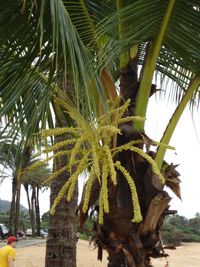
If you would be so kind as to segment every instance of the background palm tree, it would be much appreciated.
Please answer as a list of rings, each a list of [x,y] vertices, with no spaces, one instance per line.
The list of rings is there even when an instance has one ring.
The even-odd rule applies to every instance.
[[[0,2],[2,12],[0,29],[1,55],[1,113],[10,116],[8,122],[13,125],[13,136],[23,120],[27,120],[27,136],[31,136],[41,126],[50,128],[54,126],[49,103],[51,100],[57,120],[62,127],[62,115],[68,124],[71,120],[62,107],[53,97],[60,95],[65,102],[69,104],[69,96],[65,91],[66,73],[68,73],[75,89],[69,93],[73,104],[84,118],[89,120],[103,113],[108,114],[107,98],[112,103],[117,94],[115,90],[115,82],[120,79],[120,94],[124,99],[131,98],[131,106],[128,113],[145,116],[149,98],[157,89],[152,83],[154,72],[159,73],[158,78],[162,81],[167,77],[174,81],[174,90],[178,105],[168,125],[161,141],[168,144],[180,117],[189,99],[193,105],[198,98],[200,78],[199,77],[199,5],[198,1],[176,0],[178,1],[139,0],[134,2],[121,0],[115,1],[69,1],[40,1],[20,2],[11,0],[6,2]],[[124,263],[127,257],[129,266],[149,266],[149,254],[154,253],[154,244],[159,237],[159,226],[169,199],[153,174],[149,163],[128,150],[125,156],[122,152],[118,159],[134,178],[137,187],[144,223],[130,225],[132,210],[130,200],[125,203],[121,201],[127,188],[123,175],[118,175],[119,182],[116,188],[110,187],[114,195],[110,201],[111,209],[109,215],[105,216],[104,225],[99,227],[100,234],[99,239],[108,251],[110,266],[117,266]],[[117,145],[123,144],[139,137],[144,129],[144,122],[138,122],[133,125],[122,125],[123,138],[118,137]],[[164,173],[166,181],[176,193],[178,189],[171,185],[177,184],[177,173],[165,163]],[[154,158],[159,168],[161,169],[166,148],[160,146],[155,153],[151,152],[150,156]],[[159,205],[159,211],[152,225],[152,229],[148,229],[150,215],[156,210],[152,203],[163,200],[165,204]],[[122,221],[123,229],[128,228],[128,232],[121,233],[116,227],[115,213],[117,209],[117,218]],[[127,208],[125,214],[121,214],[119,206]],[[137,72],[137,65],[143,65],[139,76]],[[145,142],[149,144],[150,140],[142,133]],[[140,181],[151,181],[150,184],[144,184]],[[118,246],[112,246],[117,239]],[[124,157],[131,159],[125,163]],[[132,231],[137,235],[131,236]],[[63,87],[60,82],[62,76]]]
[[[18,151],[19,153],[18,146],[19,145],[13,144],[11,148],[11,143],[5,143],[6,139],[5,138],[1,144],[1,163],[4,167],[9,169],[12,173],[11,175],[12,177],[12,198],[10,210],[9,224],[9,228],[10,234],[17,234],[17,232],[19,225],[20,203],[21,181],[20,182],[21,174],[21,173],[26,166],[30,159],[30,154],[27,150],[21,153],[21,157],[17,157]]]
[[[12,178],[12,198],[9,217],[9,226],[10,234],[14,234],[16,235],[19,228],[20,212],[20,207],[21,185],[23,184],[27,193],[27,197],[29,208],[29,212],[32,228],[35,228],[34,219],[36,216],[37,228],[37,233],[40,237],[40,223],[39,200],[39,191],[42,186],[42,182],[50,175],[50,171],[46,164],[41,165],[40,168],[34,171],[24,172],[26,168],[30,166],[30,165],[39,161],[34,159],[33,154],[33,149],[30,149],[30,147],[26,147],[26,151],[20,153],[20,147],[19,143],[12,144],[7,140],[5,134],[3,139],[1,139],[0,146],[1,150],[0,163],[7,172],[7,173],[11,172],[10,175]],[[29,206],[30,202],[28,196],[28,184],[32,185],[33,192],[32,201],[35,205]]]
[[[25,192],[26,190],[27,199],[29,210],[29,215],[31,224],[32,232],[33,237],[35,234],[35,232],[37,236],[40,236],[40,216],[41,218],[40,211],[40,207],[39,196],[40,190],[44,190],[46,189],[48,185],[44,185],[45,180],[51,175],[51,171],[48,164],[43,164],[37,169],[29,171],[25,171],[21,179],[21,182],[24,186]],[[34,160],[34,159],[29,163],[28,168],[31,168],[31,165],[36,164],[41,160]],[[31,191],[31,195],[30,197],[30,193]]]

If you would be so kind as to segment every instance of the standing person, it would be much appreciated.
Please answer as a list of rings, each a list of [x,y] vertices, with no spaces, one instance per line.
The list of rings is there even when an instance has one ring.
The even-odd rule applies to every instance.
[[[16,254],[15,248],[16,246],[16,242],[17,240],[15,236],[11,236],[7,238],[7,245],[1,248],[0,251],[0,267],[13,267],[15,266]]]

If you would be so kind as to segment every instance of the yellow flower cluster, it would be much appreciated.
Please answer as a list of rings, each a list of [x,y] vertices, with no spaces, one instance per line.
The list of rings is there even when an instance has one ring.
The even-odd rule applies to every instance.
[[[97,145],[96,147],[93,143],[91,146],[91,148],[93,157],[93,161],[94,171],[95,174],[99,180],[100,183],[100,169],[98,157],[98,153],[96,149],[97,149]]]
[[[117,183],[117,177],[116,172],[114,166],[114,164],[110,148],[106,145],[104,147],[106,158],[107,156],[107,163],[106,160],[105,159],[104,165],[105,163],[104,167],[106,170],[107,172],[107,164],[108,164],[109,171],[111,179],[114,185],[118,184]]]
[[[99,199],[99,211],[98,218],[99,224],[101,224],[102,226],[103,222],[103,218],[104,214],[103,209],[103,198],[102,194],[100,194]]]
[[[77,142],[77,139],[73,138],[74,139],[67,139],[69,140],[62,141],[58,143],[57,143],[50,147],[45,149],[43,152],[43,153],[47,153],[46,154],[50,152],[55,151],[61,148],[65,147],[70,144],[73,144]]]
[[[71,175],[69,179],[71,182],[68,193],[67,197],[67,201],[70,201],[71,200],[78,177],[81,173],[89,167],[88,160],[89,157],[88,156],[90,152],[87,152],[80,161],[80,162],[77,166],[76,171]]]
[[[125,150],[129,150],[138,153],[140,155],[149,162],[152,167],[152,171],[159,177],[161,183],[163,184],[165,183],[165,179],[159,169],[156,163],[152,158],[152,157],[147,154],[141,149],[137,147],[132,145],[133,143],[138,144],[136,143],[140,143],[139,140],[134,141],[136,142],[132,141],[115,149],[114,148],[115,152],[114,154],[121,152]]]
[[[107,187],[108,179],[108,167],[105,161],[104,164],[105,164],[104,166],[102,174],[102,184],[101,189],[100,196],[102,199],[102,206],[105,213],[109,213],[109,209],[108,196],[108,185]]]
[[[57,196],[56,199],[55,199],[50,211],[53,216],[55,213],[56,206],[58,205],[64,194],[65,194],[69,187],[71,182],[69,179],[64,185]]]
[[[87,138],[87,134],[84,134],[78,138],[77,141],[74,146],[71,152],[71,155],[69,161],[69,168],[71,172],[72,170],[73,165],[74,167],[74,161],[75,161],[77,156],[79,155],[79,151],[82,151],[83,149],[83,145],[86,140],[87,142],[88,136]]]
[[[61,198],[66,196],[68,201],[71,199],[79,176],[83,171],[87,170],[91,173],[87,182],[83,207],[83,212],[87,211],[94,178],[97,177],[101,188],[99,196],[99,223],[103,224],[104,213],[109,213],[108,186],[109,181],[115,185],[117,184],[117,171],[120,171],[125,177],[130,188],[133,204],[134,217],[132,222],[139,223],[142,219],[139,202],[135,185],[134,179],[121,164],[119,161],[115,162],[114,158],[116,154],[125,150],[129,150],[139,154],[151,164],[153,172],[157,174],[163,184],[164,182],[164,178],[158,168],[154,160],[141,149],[140,149],[134,145],[144,142],[141,140],[134,140],[122,146],[116,147],[116,135],[121,133],[118,125],[125,122],[145,120],[144,118],[133,116],[124,118],[124,113],[127,111],[130,101],[119,107],[118,105],[120,101],[119,97],[107,113],[107,114],[95,119],[85,120],[75,108],[61,100],[55,99],[65,108],[78,127],[66,127],[47,130],[42,134],[45,138],[66,133],[71,139],[59,142],[55,144],[51,147],[44,150],[44,153],[54,152],[54,157],[66,156],[68,164],[57,171],[48,179],[48,181],[53,179],[67,170],[71,175],[57,196],[51,209],[51,214],[55,213],[55,209]],[[62,152],[58,150],[62,148]]]
[[[45,130],[42,132],[42,136],[45,138],[51,136],[57,136],[63,134],[70,133],[74,134],[80,129],[73,127],[61,127],[63,128],[58,128]]]
[[[140,206],[138,198],[138,196],[135,184],[133,178],[134,177],[131,177],[127,170],[123,167],[119,161],[116,161],[115,163],[115,167],[123,174],[126,179],[128,184],[130,188],[132,198],[134,214],[134,217],[132,221],[135,223],[138,223],[142,221],[142,218]]]
[[[82,209],[84,213],[88,210],[89,200],[90,196],[93,183],[94,179],[94,172],[93,167],[90,172],[90,175],[87,181],[85,194],[84,200],[83,207]]]

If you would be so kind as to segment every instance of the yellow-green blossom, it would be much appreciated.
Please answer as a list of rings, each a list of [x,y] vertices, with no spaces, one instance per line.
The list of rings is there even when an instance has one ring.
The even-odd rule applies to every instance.
[[[118,160],[115,164],[115,167],[123,174],[126,179],[130,189],[131,193],[132,201],[133,203],[134,217],[132,221],[135,223],[138,223],[142,221],[142,218],[140,206],[137,192],[135,184],[133,179],[127,171],[121,164]]]

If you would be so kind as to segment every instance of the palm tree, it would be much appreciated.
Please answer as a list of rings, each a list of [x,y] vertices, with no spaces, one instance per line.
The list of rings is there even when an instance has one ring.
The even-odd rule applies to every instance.
[[[25,170],[30,165],[39,161],[33,158],[33,149],[30,149],[30,146],[27,146],[25,151],[20,153],[19,157],[19,144],[13,144],[11,145],[4,135],[4,139],[0,143],[1,153],[0,160],[0,164],[10,171],[11,171],[12,183],[12,198],[9,216],[9,226],[10,234],[16,234],[19,227],[20,213],[20,207],[21,185],[23,184],[27,193],[28,205],[30,203],[28,195],[28,184],[31,184],[33,192],[32,195],[32,208],[29,206],[29,213],[32,227],[34,228],[33,217],[34,219],[36,214],[37,233],[40,237],[40,223],[39,200],[39,191],[41,187],[42,179],[44,183],[44,180],[51,174],[46,164],[42,164],[39,169],[33,171],[33,170],[27,173]],[[35,211],[33,214],[33,208]]]
[[[63,36],[63,31],[61,26],[62,22],[58,25],[59,20],[53,22],[53,28],[55,27],[60,30],[59,36],[61,34],[59,42],[55,40],[52,34],[52,24],[48,23],[51,21],[46,16],[48,12],[43,16],[41,12],[41,21],[45,19],[45,27],[50,28],[46,31],[41,28],[41,32],[44,38],[43,41],[45,45],[41,45],[41,50],[39,53],[38,47],[40,47],[40,42],[38,38],[37,33],[33,33],[32,29],[35,29],[40,13],[39,8],[34,15],[35,17],[32,21],[32,14],[30,17],[31,4],[29,7],[25,1],[23,20],[21,15],[22,5],[18,2],[13,5],[10,1],[6,7],[8,12],[3,19],[5,23],[7,19],[7,14],[13,14],[13,8],[16,11],[14,21],[19,19],[23,22],[20,27],[27,27],[28,33],[30,38],[28,42],[24,42],[25,36],[22,37],[24,30],[20,30],[22,34],[21,37],[12,35],[11,39],[15,39],[16,43],[16,47],[12,50],[8,36],[2,37],[2,42],[6,44],[2,49],[2,56],[6,55],[11,59],[10,64],[13,58],[16,63],[13,65],[13,69],[9,68],[11,72],[10,71],[9,77],[18,73],[23,72],[24,82],[19,81],[19,85],[22,89],[17,88],[22,92],[20,98],[13,98],[13,104],[17,99],[17,106],[11,108],[12,112],[8,113],[6,109],[3,108],[4,110],[2,114],[7,114],[11,117],[9,121],[15,122],[17,121],[20,123],[16,125],[16,129],[23,120],[18,121],[19,117],[14,119],[13,118],[17,113],[21,114],[23,113],[27,121],[28,127],[27,136],[31,136],[32,133],[38,131],[38,126],[46,127],[46,120],[47,118],[49,128],[54,126],[49,103],[51,102],[56,116],[58,123],[62,125],[62,115],[64,119],[68,126],[71,124],[70,118],[64,113],[62,111],[57,103],[53,101],[54,89],[57,95],[61,93],[55,85],[62,80],[63,87],[66,88],[66,83],[72,75],[68,79],[65,72],[66,70],[66,62],[70,61],[70,68],[68,72],[72,72],[75,78],[73,84],[76,90],[76,96],[81,92],[80,88],[90,88],[91,81],[87,82],[85,79],[89,80],[88,71],[85,71],[87,62],[88,53],[83,52],[85,49],[80,38],[71,22],[69,17],[63,5],[62,0],[50,7],[47,3],[47,8],[53,16],[54,11],[58,15],[56,10],[59,10],[61,16],[64,15],[63,26],[66,22],[71,29],[68,33],[70,37],[69,41],[76,44],[74,52],[70,49],[70,59],[68,61],[68,52],[66,52],[66,48],[61,39],[64,37],[67,41],[68,36]],[[47,244],[47,248],[52,246],[57,247],[64,246],[60,251],[67,250],[71,253],[72,249],[63,245],[63,243],[69,243],[72,239],[65,230],[66,234],[61,236],[65,237],[60,243],[60,238],[54,239],[50,236]],[[8,98],[6,94],[7,89],[12,87],[12,79],[8,78],[8,83],[5,84],[4,89],[1,94],[3,105],[8,101],[9,102]],[[52,184],[52,196],[57,195],[60,187],[55,185],[62,181],[60,177],[58,181]],[[48,254],[47,264],[49,267],[52,263],[55,266],[55,254],[53,253]],[[81,101],[77,100],[84,109],[87,113],[89,107],[91,110],[91,102],[86,106],[85,96]],[[54,225],[53,231],[49,231],[49,235],[56,236],[54,233],[61,229],[60,225],[56,224],[56,228]],[[80,53],[84,55],[81,64],[80,60],[76,61],[73,57],[74,53],[78,55]],[[75,212],[68,217],[68,220],[72,218],[72,224],[73,226],[76,219]],[[70,257],[66,257],[61,260],[66,263],[67,259],[75,262],[75,257]],[[61,48],[62,52],[60,55],[56,52],[56,56],[52,51],[55,47],[57,51]],[[21,63],[21,59],[27,62],[25,70]],[[59,217],[59,214],[51,219],[57,223]],[[44,8],[45,2],[39,2],[39,6]],[[67,226],[66,222],[62,219],[63,229]],[[9,54],[6,48],[8,45],[11,49]],[[33,114],[34,109],[37,105],[37,112]],[[91,39],[91,34],[88,34],[87,40]],[[66,176],[64,175],[62,179],[65,183]],[[68,210],[73,210],[74,203],[71,209],[69,205]],[[72,248],[75,252],[75,241]],[[6,22],[2,28],[5,31]],[[27,24],[30,18],[32,22]],[[60,253],[56,257],[60,259]],[[25,111],[21,108],[26,106]],[[82,64],[81,72],[79,68]],[[77,102],[73,94],[74,101]],[[21,54],[20,50],[25,52]],[[39,56],[41,51],[43,55]],[[32,7],[37,8],[34,4]],[[85,94],[82,90],[82,94],[85,95]],[[41,94],[38,92],[44,92]],[[38,55],[40,59],[38,60]],[[55,224],[53,221],[52,224]]]
[[[39,193],[42,188],[47,187],[47,184],[45,187],[44,183],[46,179],[50,176],[51,172],[48,164],[42,164],[39,169],[34,169],[29,171],[25,171],[21,179],[21,182],[24,186],[25,192],[26,190],[27,199],[29,210],[29,214],[31,225],[33,235],[35,235],[35,231],[38,237],[39,235],[40,237],[40,208],[39,197]],[[31,168],[31,165],[36,164],[41,161],[39,159],[35,160],[33,155],[33,157],[26,168]],[[31,199],[29,195],[30,190],[32,192],[31,195]]]
[[[9,223],[9,228],[10,234],[17,234],[18,226],[19,228],[20,205],[20,201],[21,183],[20,179],[22,175],[21,174],[26,167],[30,159],[31,154],[30,153],[30,147],[27,146],[25,150],[21,152],[20,156],[18,156],[19,151],[19,147],[17,144],[13,144],[11,148],[11,143],[7,140],[5,138],[0,141],[1,152],[1,156],[0,161],[2,165],[9,169],[12,173],[12,197],[10,210]]]
[[[1,2],[0,6],[3,11],[1,18],[1,44],[1,86],[2,114],[9,114],[13,119],[8,121],[13,123],[17,126],[26,118],[28,126],[27,133],[30,137],[41,126],[46,127],[46,117],[50,129],[53,125],[49,103],[51,101],[60,127],[64,116],[68,126],[71,121],[70,116],[77,119],[76,123],[79,128],[82,117],[89,123],[103,114],[109,114],[109,105],[106,100],[112,103],[116,99],[115,82],[120,79],[120,94],[124,100],[131,99],[131,105],[127,113],[145,117],[149,97],[156,91],[156,87],[152,83],[154,74],[158,73],[158,77],[162,81],[170,78],[174,83],[174,90],[177,101],[177,107],[166,129],[160,142],[168,145],[180,117],[186,105],[190,100],[193,105],[198,98],[200,80],[199,75],[199,1],[174,0],[170,1],[146,0],[130,1],[118,0],[112,1],[52,1],[50,5],[47,1],[25,1],[23,6],[17,1],[13,4],[11,0],[5,3]],[[149,256],[162,256],[161,247],[155,247],[160,241],[160,227],[170,199],[165,192],[151,165],[153,164],[150,158],[154,158],[158,168],[162,171],[166,182],[179,196],[178,175],[174,168],[163,161],[167,146],[159,146],[155,154],[148,150],[152,142],[144,133],[144,122],[117,124],[122,134],[117,136],[117,140],[109,144],[111,149],[142,138],[147,145],[148,157],[141,152],[143,145],[141,144],[121,152],[116,159],[112,153],[114,163],[123,174],[117,171],[118,185],[114,186],[112,182],[108,183],[110,210],[108,214],[104,213],[104,223],[96,226],[98,230],[96,241],[99,246],[99,258],[103,247],[108,250],[110,266],[135,266],[139,267],[148,266],[150,261]],[[143,222],[138,222],[131,223],[131,219],[134,215],[131,194],[125,178],[125,169],[130,174],[135,183],[139,200]],[[64,91],[66,80],[67,72],[74,87],[73,93],[66,95]],[[77,110],[81,118],[69,112],[65,113],[66,109],[59,103],[58,96],[67,104],[68,109]],[[98,195],[93,199],[89,201],[91,206],[98,199]],[[136,67],[140,65],[142,69],[139,76]],[[97,178],[94,187],[100,189]],[[63,86],[59,83],[63,79]],[[52,190],[57,193],[56,187]]]

